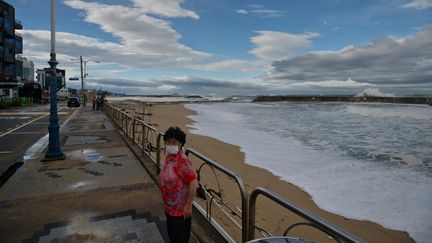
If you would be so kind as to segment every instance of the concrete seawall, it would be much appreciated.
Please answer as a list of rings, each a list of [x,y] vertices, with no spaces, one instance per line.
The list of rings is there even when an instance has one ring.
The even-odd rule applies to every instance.
[[[368,97],[346,96],[257,96],[252,102],[275,102],[282,101],[305,102],[365,102],[388,103],[414,104],[427,104],[432,105],[432,97]]]

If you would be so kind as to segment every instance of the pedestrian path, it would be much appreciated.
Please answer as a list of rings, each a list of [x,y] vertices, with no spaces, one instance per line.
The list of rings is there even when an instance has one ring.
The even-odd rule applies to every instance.
[[[60,131],[62,151],[66,154],[66,160],[41,162],[46,152],[47,139],[39,141],[26,155],[25,164],[0,189],[0,242],[167,242],[164,212],[159,190],[146,171],[127,146],[123,139],[103,112],[99,111],[92,111],[90,107],[83,107],[73,114]]]

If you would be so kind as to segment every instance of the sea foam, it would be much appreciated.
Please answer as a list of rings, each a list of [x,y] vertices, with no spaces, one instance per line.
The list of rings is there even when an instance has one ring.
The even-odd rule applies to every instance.
[[[349,218],[376,222],[386,227],[409,232],[410,236],[419,242],[428,242],[432,237],[432,177],[425,171],[410,167],[388,165],[365,160],[353,159],[328,149],[316,149],[301,141],[301,137],[287,136],[277,124],[269,124],[258,129],[255,120],[260,117],[251,118],[244,115],[241,111],[248,110],[252,112],[262,106],[258,104],[187,104],[187,108],[197,111],[197,115],[190,115],[190,118],[197,122],[192,125],[192,133],[213,137],[228,143],[238,145],[245,154],[246,163],[266,169],[282,179],[297,185],[310,194],[315,202],[323,209]],[[270,116],[276,112],[281,112],[278,107],[289,104],[268,104],[265,115]],[[348,107],[346,111],[342,109],[333,112],[349,113],[354,111]],[[310,107],[304,107],[305,113]]]

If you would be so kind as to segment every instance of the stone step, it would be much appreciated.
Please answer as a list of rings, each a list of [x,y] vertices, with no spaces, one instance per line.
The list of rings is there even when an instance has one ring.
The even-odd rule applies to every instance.
[[[143,242],[162,243],[167,241],[166,236],[165,222],[160,220],[156,217],[152,217],[150,213],[136,214],[134,210],[116,214],[99,216],[88,219],[83,219],[75,220],[66,224],[62,223],[48,224],[45,230],[35,233],[33,238],[23,241],[28,242],[50,243],[55,242]],[[126,213],[130,213],[130,215],[123,215]]]

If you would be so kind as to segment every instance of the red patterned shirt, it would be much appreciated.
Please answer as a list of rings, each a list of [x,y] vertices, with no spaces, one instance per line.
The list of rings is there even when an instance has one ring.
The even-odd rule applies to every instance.
[[[159,176],[160,180],[160,185],[162,196],[164,202],[165,210],[169,215],[174,216],[183,216],[183,210],[185,205],[187,201],[188,193],[188,187],[191,182],[197,178],[193,169],[191,161],[184,155],[182,151],[179,151],[176,155],[172,156],[166,156],[165,160],[165,164]]]

